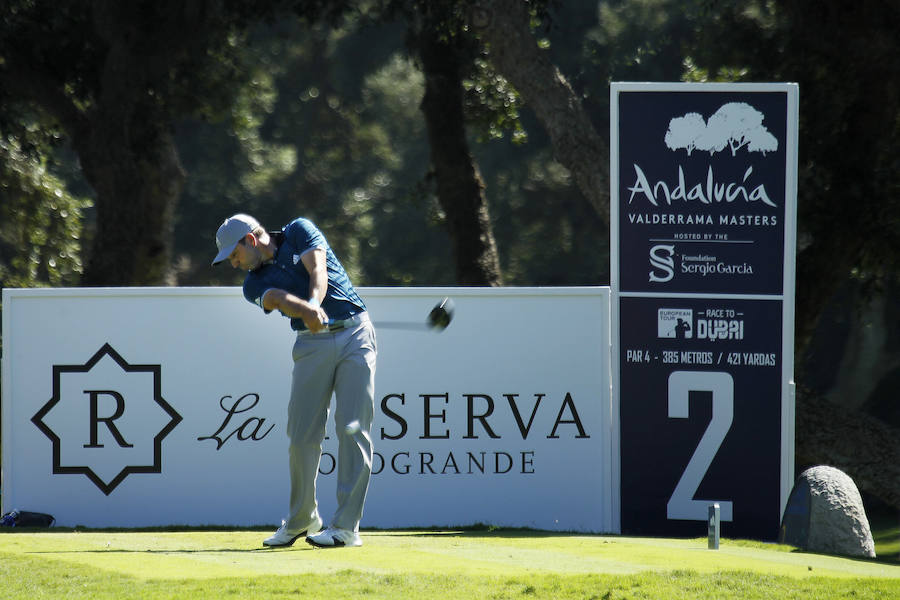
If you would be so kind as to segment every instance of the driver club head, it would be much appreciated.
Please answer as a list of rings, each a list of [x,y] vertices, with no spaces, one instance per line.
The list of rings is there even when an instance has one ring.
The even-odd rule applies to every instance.
[[[427,324],[432,329],[440,332],[447,328],[452,320],[454,311],[454,306],[453,302],[449,297],[445,297],[429,312],[427,319]]]

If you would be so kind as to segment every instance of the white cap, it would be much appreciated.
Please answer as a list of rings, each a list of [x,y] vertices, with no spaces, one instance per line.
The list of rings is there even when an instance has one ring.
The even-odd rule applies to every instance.
[[[218,229],[216,235],[216,242],[218,249],[218,253],[212,262],[212,266],[226,261],[238,243],[249,233],[260,226],[258,221],[251,216],[244,214],[236,214],[225,220]]]

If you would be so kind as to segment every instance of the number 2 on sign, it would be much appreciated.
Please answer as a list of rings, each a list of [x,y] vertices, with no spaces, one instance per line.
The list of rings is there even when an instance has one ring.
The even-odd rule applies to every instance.
[[[708,506],[713,503],[720,504],[721,521],[733,521],[733,506],[731,501],[715,500],[695,500],[694,496],[732,424],[734,409],[734,382],[732,376],[725,372],[693,371],[674,371],[668,377],[668,418],[689,418],[689,393],[701,391],[712,393],[712,418],[695,451],[677,484],[667,504],[667,519],[706,521],[708,517]]]

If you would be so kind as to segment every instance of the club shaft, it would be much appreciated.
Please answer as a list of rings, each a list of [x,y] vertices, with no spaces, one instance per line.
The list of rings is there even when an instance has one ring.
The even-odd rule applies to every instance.
[[[419,331],[425,329],[429,329],[429,326],[425,323],[420,323],[405,321],[378,321],[373,323],[376,327],[381,328],[401,330],[410,330]],[[334,320],[329,320],[327,324],[330,326],[334,324]]]
[[[418,331],[428,328],[427,324],[421,323],[398,321],[375,321],[374,324],[376,328],[407,330],[413,330]]]

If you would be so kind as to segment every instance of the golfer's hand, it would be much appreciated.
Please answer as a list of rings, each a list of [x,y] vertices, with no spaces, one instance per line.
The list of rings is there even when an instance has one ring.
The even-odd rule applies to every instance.
[[[328,315],[320,306],[314,307],[310,306],[311,310],[305,312],[301,317],[309,331],[313,333],[316,333],[324,329],[329,319]]]

